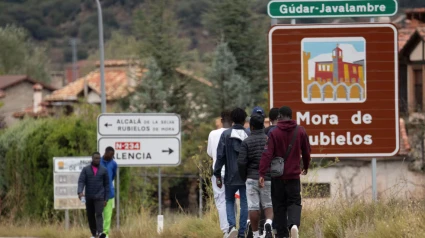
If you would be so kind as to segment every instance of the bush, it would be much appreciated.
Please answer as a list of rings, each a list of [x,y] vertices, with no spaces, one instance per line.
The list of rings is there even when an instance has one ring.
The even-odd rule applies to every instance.
[[[2,183],[3,196],[6,195],[4,207],[11,217],[17,217],[52,218],[55,214],[53,210],[53,169],[52,161],[53,157],[68,156],[78,156],[89,155],[96,150],[96,122],[93,120],[87,120],[76,117],[69,117],[69,118],[34,120],[28,119],[5,131],[0,137],[0,163],[6,166],[0,167],[0,180]],[[4,194],[6,190],[8,194]]]

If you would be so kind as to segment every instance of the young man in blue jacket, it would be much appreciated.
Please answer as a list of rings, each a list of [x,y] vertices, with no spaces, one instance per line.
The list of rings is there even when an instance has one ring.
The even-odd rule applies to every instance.
[[[109,182],[110,186],[107,205],[105,206],[103,214],[104,216],[104,226],[103,224],[104,232],[108,238],[109,234],[111,223],[113,208],[114,199],[115,195],[115,192],[113,184],[117,171],[118,167],[117,163],[113,160],[115,151],[114,151],[113,147],[107,147],[103,156],[101,159],[101,165],[105,167],[107,169],[109,177]]]

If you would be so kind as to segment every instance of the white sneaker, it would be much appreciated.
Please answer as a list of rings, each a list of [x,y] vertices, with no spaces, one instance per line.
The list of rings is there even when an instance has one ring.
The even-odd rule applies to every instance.
[[[228,238],[237,238],[238,234],[238,230],[234,227],[230,228],[229,227],[229,231],[227,237]]]
[[[293,225],[291,229],[291,238],[297,238],[299,237],[298,234],[299,231],[297,226],[295,225]]]

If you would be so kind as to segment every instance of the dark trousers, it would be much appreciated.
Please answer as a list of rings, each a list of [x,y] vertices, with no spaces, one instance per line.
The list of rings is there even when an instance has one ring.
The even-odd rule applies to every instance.
[[[289,180],[273,179],[271,192],[272,196],[273,207],[274,213],[274,219],[275,227],[277,230],[277,238],[285,237],[289,237],[289,228],[295,225],[300,226],[301,214],[301,185],[299,179]]]
[[[103,232],[103,215],[102,215],[104,207],[104,202],[103,200],[99,200],[87,199],[86,202],[86,209],[89,225],[89,226],[92,236],[95,236]]]

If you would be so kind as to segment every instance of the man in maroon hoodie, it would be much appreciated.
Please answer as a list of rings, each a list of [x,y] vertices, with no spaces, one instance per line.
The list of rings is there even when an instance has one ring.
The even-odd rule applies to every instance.
[[[303,127],[297,125],[296,121],[292,119],[292,111],[289,107],[285,106],[279,109],[278,123],[276,129],[271,132],[266,145],[260,162],[259,179],[260,187],[264,187],[264,178],[270,167],[272,159],[276,157],[284,157],[287,149],[293,137],[296,127],[298,126],[297,135],[293,144],[292,148],[285,161],[283,175],[280,177],[272,179],[272,188],[273,208],[275,217],[274,221],[277,229],[277,234],[276,238],[289,237],[289,229],[291,233],[291,238],[298,238],[298,229],[300,225],[301,215],[301,191],[300,174],[306,175],[308,171],[310,160],[310,146],[307,134]],[[301,170],[300,161],[300,153],[302,156],[304,168]]]

